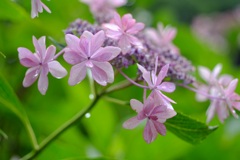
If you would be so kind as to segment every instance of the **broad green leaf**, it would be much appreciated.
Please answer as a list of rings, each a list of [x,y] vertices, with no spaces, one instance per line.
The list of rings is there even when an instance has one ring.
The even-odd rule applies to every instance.
[[[0,74],[0,106],[1,106],[5,107],[9,109],[17,115],[20,119],[24,121],[25,116],[25,112],[21,106],[21,105],[17,97],[11,87],[5,79]]]
[[[6,133],[4,133],[0,128],[0,136],[1,136],[6,139],[8,139],[8,137]]]
[[[174,117],[166,121],[165,126],[166,124],[167,129],[173,133],[180,138],[192,144],[197,144],[207,137],[207,136],[215,130],[218,128],[216,127],[214,127],[208,126],[203,123],[197,121],[191,118],[180,113],[176,113],[178,114]]]

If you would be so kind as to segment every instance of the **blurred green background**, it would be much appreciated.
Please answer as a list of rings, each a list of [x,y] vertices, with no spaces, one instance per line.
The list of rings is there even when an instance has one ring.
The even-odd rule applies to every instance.
[[[22,88],[22,82],[26,69],[19,64],[17,47],[26,47],[33,51],[32,36],[40,37],[44,36],[51,37],[64,44],[64,35],[63,30],[67,28],[69,24],[77,18],[85,19],[94,22],[88,7],[77,0],[60,0],[42,1],[52,10],[51,14],[44,12],[35,19],[30,19],[30,0],[0,0],[0,50],[6,57],[0,55],[0,73],[11,85],[22,103],[28,115],[39,142],[81,109],[88,105],[90,101],[89,97],[90,91],[87,79],[77,86],[71,87],[67,84],[68,76],[60,80],[55,79],[49,76],[49,87],[46,95],[42,96],[37,89],[36,83],[28,88]],[[128,105],[122,106],[102,99],[92,111],[90,118],[85,118],[75,126],[68,130],[46,148],[36,159],[40,160],[55,159],[73,160],[78,159],[100,159],[157,160],[203,160],[217,159],[222,160],[238,160],[240,149],[240,121],[231,117],[222,126],[216,118],[209,125],[220,125],[218,129],[200,144],[194,146],[178,138],[169,131],[165,137],[160,136],[152,144],[146,144],[142,138],[143,124],[132,131],[121,128],[124,121],[135,114]],[[170,24],[178,29],[178,33],[174,42],[180,49],[182,55],[189,59],[196,66],[203,65],[212,69],[218,62],[223,64],[223,73],[232,74],[235,78],[240,78],[240,67],[236,58],[240,54],[238,37],[240,33],[240,25],[236,28],[232,28],[225,36],[231,47],[224,53],[218,53],[202,43],[192,34],[191,24],[196,15],[222,12],[234,9],[239,4],[239,0],[224,0],[220,1],[214,0],[209,1],[205,0],[157,0],[132,0],[125,6],[118,9],[121,14],[131,12],[139,20],[144,22],[149,26],[155,26],[160,21],[165,24]],[[11,112],[0,105],[0,128],[8,135],[7,139],[0,135],[0,160],[12,159],[23,156],[32,149],[23,126],[17,117]],[[169,96],[177,102],[175,109],[203,122],[206,120],[205,112],[210,102],[196,103],[193,92],[178,87],[176,91]],[[132,87],[115,93],[110,96],[128,101],[132,98],[142,99],[141,89]],[[63,65],[69,72],[70,66],[60,58]],[[51,44],[51,40],[47,39],[47,45]],[[240,86],[236,91],[240,94]]]

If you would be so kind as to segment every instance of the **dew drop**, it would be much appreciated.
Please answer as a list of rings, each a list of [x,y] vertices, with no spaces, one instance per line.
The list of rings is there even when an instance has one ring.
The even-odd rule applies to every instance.
[[[89,99],[92,99],[90,100],[94,99],[94,95],[92,94],[90,94],[89,97]]]
[[[85,116],[86,118],[90,118],[91,116],[91,114],[90,113],[86,113]]]

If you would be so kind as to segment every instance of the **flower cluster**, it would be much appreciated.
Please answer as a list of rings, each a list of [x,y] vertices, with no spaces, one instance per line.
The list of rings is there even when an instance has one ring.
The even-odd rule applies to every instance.
[[[150,143],[157,138],[158,132],[161,136],[166,134],[166,128],[164,124],[166,120],[173,117],[177,114],[172,105],[174,101],[162,93],[165,92],[172,93],[176,88],[176,84],[183,86],[196,92],[198,101],[211,100],[211,104],[207,112],[207,122],[210,122],[216,113],[222,123],[228,117],[230,112],[237,118],[235,109],[240,110],[240,96],[234,92],[237,85],[238,79],[233,79],[230,75],[218,76],[222,67],[218,64],[212,72],[208,69],[204,67],[199,68],[200,75],[207,84],[200,84],[191,73],[196,70],[187,59],[180,54],[180,51],[172,42],[176,35],[177,30],[170,26],[164,27],[162,23],[158,23],[158,29],[146,28],[144,24],[135,20],[131,14],[126,14],[121,17],[114,9],[125,4],[126,0],[81,0],[85,3],[88,4],[97,22],[93,25],[86,21],[78,19],[71,24],[65,31],[66,47],[55,56],[56,48],[52,45],[46,48],[45,43],[45,37],[41,37],[38,41],[34,36],[33,41],[36,51],[34,54],[26,48],[18,48],[20,63],[24,66],[29,68],[26,73],[23,83],[23,87],[28,87],[34,83],[39,76],[38,87],[41,94],[45,94],[48,87],[48,78],[47,78],[49,71],[55,78],[63,78],[68,73],[56,59],[63,54],[64,60],[72,66],[68,82],[71,86],[82,82],[88,72],[91,78],[100,85],[105,86],[109,83],[114,83],[114,69],[121,74],[132,84],[144,89],[143,95],[143,103],[135,99],[130,100],[131,108],[137,112],[138,115],[126,121],[123,125],[124,128],[131,129],[135,128],[139,123],[146,119],[147,120],[143,135],[145,142]],[[32,17],[38,16],[38,12],[42,12],[42,8],[51,11],[39,0],[32,0]],[[137,65],[138,69],[136,72],[136,82],[129,77],[121,70],[132,65]],[[146,90],[150,90],[149,96]],[[148,86],[142,85],[139,81]],[[194,86],[192,89],[190,85]]]

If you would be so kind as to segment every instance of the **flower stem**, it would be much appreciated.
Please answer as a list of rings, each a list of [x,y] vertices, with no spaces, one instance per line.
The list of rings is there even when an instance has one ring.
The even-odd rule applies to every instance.
[[[69,128],[72,126],[78,121],[87,113],[93,108],[100,98],[100,96],[101,98],[103,94],[104,93],[100,94],[95,97],[94,98],[92,102],[88,107],[83,110],[82,110],[79,112],[74,116],[66,122],[51,134],[41,143],[37,149],[33,150],[22,158],[19,160],[30,160],[37,156],[40,153],[53,141],[59,136],[63,133]]]

